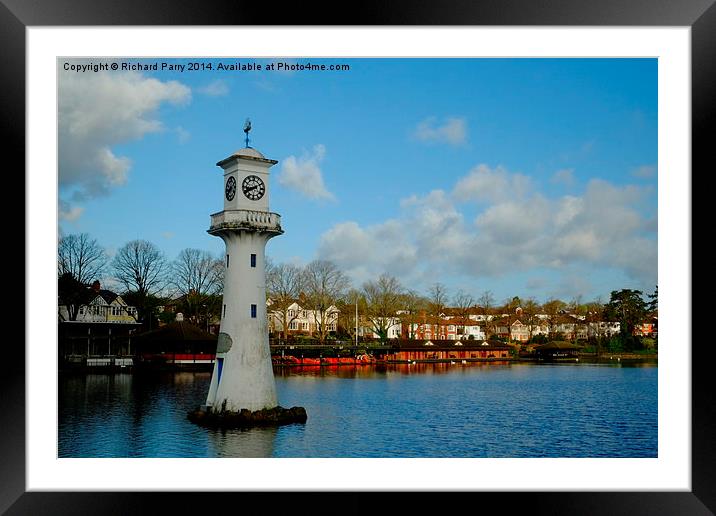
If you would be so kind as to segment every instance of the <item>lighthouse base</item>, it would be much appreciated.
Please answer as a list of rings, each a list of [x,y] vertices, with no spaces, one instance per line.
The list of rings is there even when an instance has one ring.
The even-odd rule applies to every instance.
[[[229,411],[213,412],[208,410],[203,406],[188,413],[187,418],[197,425],[214,428],[242,428],[278,426],[296,423],[305,423],[308,416],[304,407],[293,407],[288,409],[278,406],[273,408],[254,411],[243,409],[237,412]]]

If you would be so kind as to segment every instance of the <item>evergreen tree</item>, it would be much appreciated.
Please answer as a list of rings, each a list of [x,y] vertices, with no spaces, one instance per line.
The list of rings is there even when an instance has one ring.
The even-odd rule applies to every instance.
[[[657,312],[658,310],[658,285],[656,285],[653,293],[648,295],[648,296],[650,300],[648,303],[648,308],[647,306],[648,311],[653,312]]]
[[[642,292],[638,290],[627,289],[623,289],[618,291],[612,291],[610,301],[605,306],[604,311],[604,315],[607,320],[620,322],[620,339],[625,350],[630,351],[639,345],[639,341],[634,336],[634,330],[637,325],[642,323],[646,315],[648,306],[642,297]]]

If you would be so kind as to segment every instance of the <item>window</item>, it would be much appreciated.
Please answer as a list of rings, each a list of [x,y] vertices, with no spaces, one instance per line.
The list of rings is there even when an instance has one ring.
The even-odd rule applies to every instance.
[[[227,254],[226,257],[226,268],[230,267],[229,266],[229,254]]]
[[[251,304],[251,316],[252,318],[256,318],[257,316],[257,305],[255,304]]]
[[[291,321],[289,325],[289,330],[297,330],[297,322],[295,321]]]
[[[256,266],[256,254],[251,254],[250,257],[250,266],[253,268],[257,267]]]
[[[223,313],[222,317],[225,318],[226,312],[226,306],[224,303],[223,308]]]

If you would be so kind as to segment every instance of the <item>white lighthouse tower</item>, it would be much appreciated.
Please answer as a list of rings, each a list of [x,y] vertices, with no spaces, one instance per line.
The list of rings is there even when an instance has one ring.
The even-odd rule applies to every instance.
[[[280,215],[269,211],[269,169],[278,162],[270,159],[248,145],[248,133],[251,124],[246,121],[247,147],[216,163],[224,172],[224,210],[211,215],[211,225],[207,233],[221,237],[226,244],[224,289],[216,358],[205,409],[211,413],[230,411],[237,412],[246,409],[253,411],[277,407],[277,397],[269,346],[266,306],[265,265],[265,246],[269,239],[282,233]]]

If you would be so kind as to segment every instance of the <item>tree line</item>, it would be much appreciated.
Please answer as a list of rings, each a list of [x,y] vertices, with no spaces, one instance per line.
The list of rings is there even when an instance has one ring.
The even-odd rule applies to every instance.
[[[105,249],[87,233],[69,235],[61,237],[58,244],[58,303],[67,306],[70,320],[76,320],[81,306],[91,302],[92,294],[89,288],[93,282],[100,279],[113,281],[119,288],[119,293],[126,302],[137,309],[137,320],[147,328],[155,326],[158,318],[157,308],[166,304],[168,300],[179,298],[183,310],[197,322],[201,313],[209,314],[209,304],[214,305],[223,288],[224,267],[221,259],[213,257],[206,251],[189,248],[182,250],[175,260],[169,260],[155,244],[145,240],[133,240],[124,245],[111,259]],[[216,308],[212,306],[211,311],[216,312]]]
[[[289,308],[295,302],[315,315],[317,339],[322,343],[328,338],[334,321],[330,308],[334,306],[339,310],[337,333],[339,337],[354,339],[356,330],[356,307],[362,323],[366,322],[380,340],[385,341],[396,319],[407,324],[409,338],[415,338],[413,323],[420,315],[422,323],[440,326],[445,323],[441,316],[449,309],[461,321],[477,310],[484,317],[485,334],[495,335],[497,326],[514,323],[516,308],[520,308],[520,321],[529,328],[544,323],[553,328],[563,313],[572,313],[586,324],[604,321],[620,322],[620,338],[626,350],[640,347],[633,334],[637,325],[658,308],[658,288],[646,296],[639,290],[624,289],[612,292],[608,303],[598,299],[584,303],[580,295],[568,301],[552,298],[541,304],[531,297],[524,300],[517,296],[498,301],[489,289],[477,297],[461,289],[452,295],[444,284],[435,281],[424,294],[403,286],[397,278],[384,274],[355,288],[346,274],[331,261],[315,260],[303,266],[286,263],[275,263],[266,257],[266,290],[280,327],[279,337],[286,338],[286,330],[300,315]],[[105,249],[87,233],[62,236],[58,246],[58,282],[59,304],[68,306],[70,320],[76,320],[80,306],[89,302],[91,282],[108,277],[122,288],[119,293],[128,304],[137,308],[137,320],[147,328],[155,326],[157,319],[173,317],[173,314],[159,314],[157,308],[171,301],[194,324],[203,325],[220,315],[225,267],[224,260],[202,250],[191,248],[183,249],[174,260],[169,260],[154,243],[144,240],[134,240],[127,243],[110,259]]]

